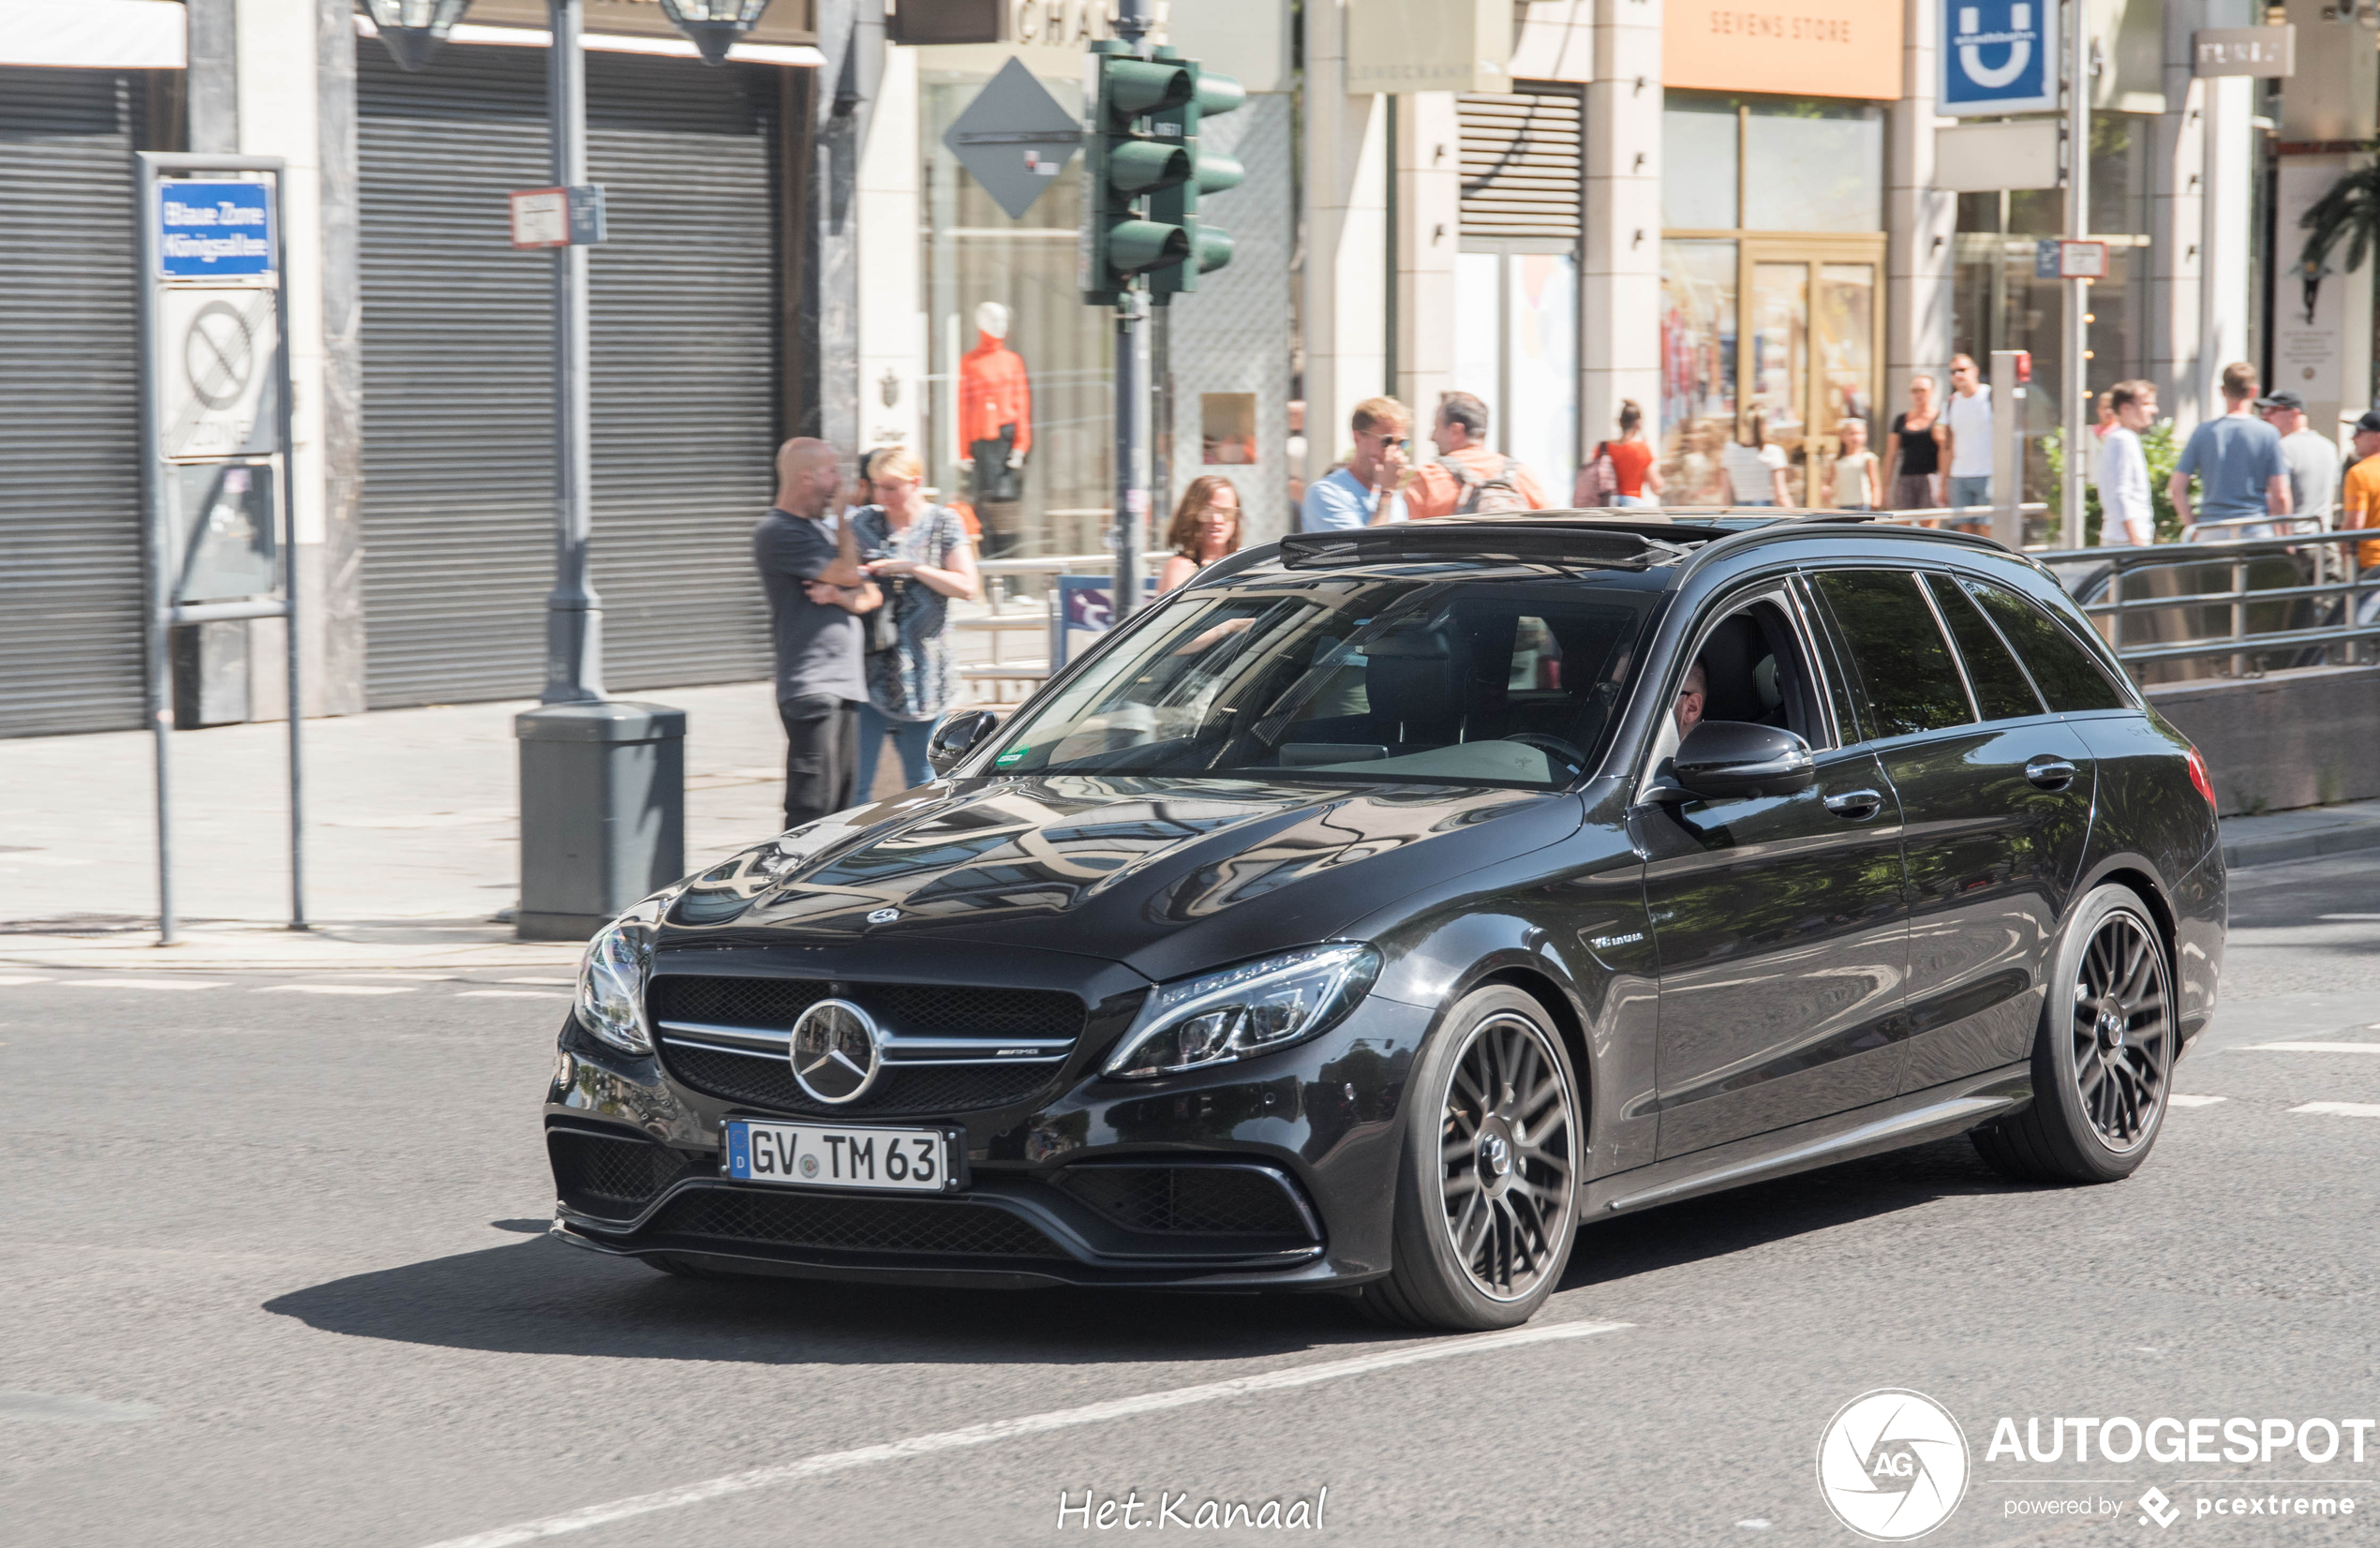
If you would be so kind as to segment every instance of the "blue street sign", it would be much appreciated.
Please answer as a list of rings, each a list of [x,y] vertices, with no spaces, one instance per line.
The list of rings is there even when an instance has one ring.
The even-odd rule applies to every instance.
[[[160,180],[156,186],[160,274],[168,278],[233,278],[269,275],[274,272],[271,186],[261,182]]]
[[[1943,0],[1940,92],[1935,111],[1948,116],[2021,113],[2056,110],[2060,84],[2054,27],[2057,18],[2057,0]]]

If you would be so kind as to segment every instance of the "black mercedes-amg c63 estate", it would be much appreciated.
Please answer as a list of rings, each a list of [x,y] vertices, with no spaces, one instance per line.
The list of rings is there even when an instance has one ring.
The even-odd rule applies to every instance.
[[[1477,1330],[1527,1319],[1594,1221],[1751,1181],[1966,1132],[1990,1165],[2024,1180],[2108,1183],[2140,1166],[2160,1132],[2175,1067],[2215,1006],[2225,927],[2225,881],[2209,779],[2194,749],[2141,700],[2075,606],[2040,567],[1977,538],[1839,520],[1557,516],[1446,521],[1293,537],[1234,556],[1132,618],[1011,715],[959,714],[936,735],[933,783],[780,836],[640,903],[591,942],[543,1109],[562,1237],[680,1274],[779,1273],[951,1285],[1339,1290],[1392,1323]]]

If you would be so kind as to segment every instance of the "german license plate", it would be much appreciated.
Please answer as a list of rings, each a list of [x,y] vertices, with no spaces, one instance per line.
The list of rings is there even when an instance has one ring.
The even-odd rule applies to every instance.
[[[863,1127],[734,1120],[726,1124],[727,1173],[733,1180],[813,1188],[946,1192],[962,1185],[959,1148],[948,1131],[933,1129]]]

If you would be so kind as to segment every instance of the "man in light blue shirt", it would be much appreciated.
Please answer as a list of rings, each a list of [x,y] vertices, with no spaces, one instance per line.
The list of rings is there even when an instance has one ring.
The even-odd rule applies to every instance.
[[[2292,500],[2287,464],[2277,430],[2254,415],[2252,404],[2261,392],[2255,366],[2243,362],[2225,366],[2221,380],[2227,413],[2200,424],[2193,433],[2169,482],[2169,491],[2187,541],[2219,541],[2274,536],[2273,520],[2291,515]],[[2188,486],[2194,472],[2201,479],[2201,493],[2194,513]]]
[[[1409,519],[1403,497],[1396,492],[1406,473],[1411,414],[1399,401],[1386,396],[1368,399],[1357,405],[1351,417],[1354,451],[1351,460],[1309,486],[1301,505],[1301,531],[1343,530]]]

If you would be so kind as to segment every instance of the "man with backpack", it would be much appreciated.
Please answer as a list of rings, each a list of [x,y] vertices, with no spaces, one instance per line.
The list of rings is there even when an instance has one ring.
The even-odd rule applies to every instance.
[[[1485,443],[1490,411],[1477,395],[1456,391],[1444,395],[1437,410],[1431,436],[1439,456],[1422,464],[1404,493],[1407,508],[1414,520],[1455,514],[1507,513],[1545,509],[1550,503],[1534,474],[1518,460],[1497,453]]]

